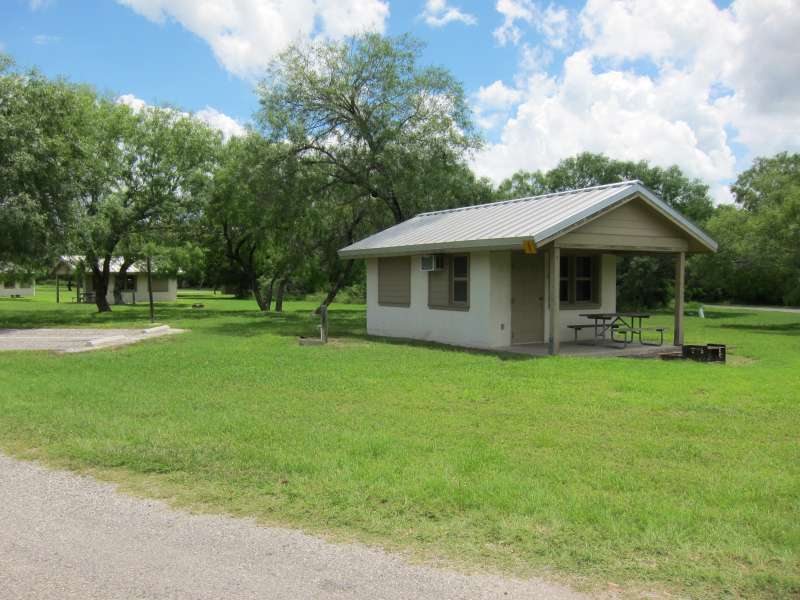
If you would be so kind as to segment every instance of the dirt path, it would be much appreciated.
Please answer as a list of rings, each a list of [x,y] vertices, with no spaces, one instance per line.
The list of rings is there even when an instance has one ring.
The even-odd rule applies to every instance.
[[[259,527],[252,521],[221,516],[194,515],[172,509],[160,502],[135,498],[116,492],[114,486],[68,472],[49,470],[35,463],[16,460],[0,454],[0,599],[48,599],[148,599],[249,599],[432,599],[515,598],[561,600],[587,598],[566,588],[537,580],[516,580],[493,576],[469,576],[446,570],[409,564],[399,557],[355,544],[333,544],[291,529]]]

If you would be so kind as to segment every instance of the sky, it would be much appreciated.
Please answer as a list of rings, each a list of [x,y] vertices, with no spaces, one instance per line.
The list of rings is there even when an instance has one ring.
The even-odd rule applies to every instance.
[[[10,54],[23,67],[36,67],[48,75],[88,84],[133,106],[169,104],[191,112],[229,136],[241,134],[258,106],[255,87],[270,60],[295,40],[338,39],[367,30],[393,35],[409,33],[426,43],[421,62],[448,68],[463,84],[485,144],[470,160],[475,172],[498,182],[518,170],[549,170],[562,159],[584,151],[601,152],[618,159],[645,160],[664,167],[675,164],[709,184],[716,202],[731,202],[729,183],[757,157],[800,148],[800,0],[580,0],[547,2],[536,0],[0,0],[0,51]]]

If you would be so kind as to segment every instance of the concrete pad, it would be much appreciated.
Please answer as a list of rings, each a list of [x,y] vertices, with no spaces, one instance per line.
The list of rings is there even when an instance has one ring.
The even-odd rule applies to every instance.
[[[130,329],[0,329],[0,351],[25,350],[42,350],[63,353],[81,352],[127,345],[143,340],[180,333],[186,331],[181,329],[174,329],[167,326],[160,326],[149,330]]]

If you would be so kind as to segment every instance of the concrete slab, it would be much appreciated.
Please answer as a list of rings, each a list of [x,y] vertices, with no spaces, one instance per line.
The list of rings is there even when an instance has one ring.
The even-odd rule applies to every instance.
[[[74,353],[122,346],[153,338],[181,333],[186,330],[174,329],[166,325],[147,329],[59,329],[0,329],[0,351],[25,350],[53,351],[63,353]]]

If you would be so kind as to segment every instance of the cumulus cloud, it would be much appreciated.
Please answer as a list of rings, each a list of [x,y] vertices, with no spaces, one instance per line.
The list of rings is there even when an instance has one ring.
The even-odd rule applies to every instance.
[[[206,106],[205,108],[198,111],[193,114],[177,111],[179,115],[188,116],[192,116],[212,128],[221,132],[224,140],[245,135],[247,132],[247,128],[235,119],[210,106]],[[147,108],[154,108],[142,99],[137,97],[133,94],[124,94],[117,97],[116,102],[130,107],[133,112],[137,113]]]
[[[246,128],[236,120],[212,107],[207,107],[195,113],[194,117],[222,133],[225,140],[235,137],[240,137],[246,134]]]
[[[449,5],[447,0],[427,0],[424,10],[420,15],[429,26],[434,27],[442,27],[452,22],[460,22],[469,25],[477,25],[477,19],[474,15],[464,12],[460,9]]]
[[[475,161],[475,169],[497,181],[519,169],[548,169],[565,157],[584,151],[602,152],[619,159],[647,159],[662,166],[677,164],[689,174],[707,180],[719,202],[731,199],[726,183],[741,168],[732,149],[735,143],[747,147],[746,162],[755,155],[800,149],[800,80],[792,75],[800,71],[800,48],[795,39],[800,27],[800,14],[793,0],[735,0],[730,7],[721,10],[709,0],[588,0],[579,17],[581,35],[576,48],[565,56],[559,75],[548,74],[540,57],[551,57],[539,47],[524,47],[520,70],[511,91],[500,81],[478,91],[476,101],[479,123],[498,98],[515,99],[514,108],[498,126],[499,141],[486,147]],[[508,14],[517,14],[504,34],[509,42],[520,42],[512,28],[533,4],[519,0],[500,0],[497,8],[515,6]]]
[[[275,56],[292,43],[320,37],[336,39],[366,31],[383,32],[389,13],[388,0],[117,0],[148,19],[158,23],[174,20],[209,44],[218,60],[226,69],[239,76],[250,78],[258,76]]]
[[[523,32],[518,22],[525,24],[533,28],[542,34],[547,44],[560,49],[565,46],[570,24],[568,9],[550,4],[544,10],[531,0],[497,0],[496,9],[504,18],[503,23],[492,33],[500,45],[512,44],[517,45],[523,37]]]

